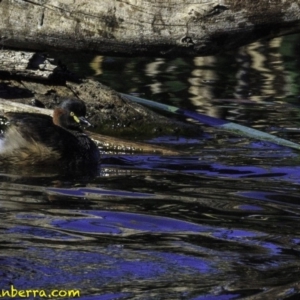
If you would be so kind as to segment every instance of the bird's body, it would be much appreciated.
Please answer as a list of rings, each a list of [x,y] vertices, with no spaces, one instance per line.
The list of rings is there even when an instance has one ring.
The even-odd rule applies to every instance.
[[[52,165],[57,164],[68,167],[98,164],[100,157],[99,150],[93,141],[80,129],[79,124],[82,118],[85,114],[85,104],[80,100],[65,100],[59,107],[54,110],[53,118],[42,114],[28,113],[20,113],[10,112],[5,115],[9,122],[9,126],[4,135],[0,152],[0,164],[9,165]]]

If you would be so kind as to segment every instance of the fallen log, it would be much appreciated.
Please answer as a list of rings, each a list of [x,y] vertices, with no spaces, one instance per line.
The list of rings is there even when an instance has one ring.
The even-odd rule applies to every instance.
[[[146,0],[120,0],[116,1],[106,0],[75,0],[71,1],[59,0],[17,0],[1,0],[0,5],[0,45],[19,49],[42,50],[86,51],[110,55],[177,56],[210,55],[232,49],[252,42],[262,38],[270,38],[285,34],[299,32],[300,26],[300,1],[290,0],[197,0],[193,1],[183,0],[158,1]]]

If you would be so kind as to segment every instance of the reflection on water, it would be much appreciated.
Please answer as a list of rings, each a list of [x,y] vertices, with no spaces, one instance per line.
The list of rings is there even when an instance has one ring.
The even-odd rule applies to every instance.
[[[267,41],[261,41],[241,48],[231,52],[216,56],[189,58],[137,58],[133,60],[129,58],[119,58],[99,57],[93,60],[92,66],[93,70],[90,74],[95,75],[103,82],[115,89],[122,92],[141,94],[147,98],[177,105],[183,108],[197,109],[201,113],[208,113],[216,108],[216,103],[228,99],[242,100],[249,99],[248,103],[254,104],[254,102],[270,101],[270,97],[277,97],[298,96],[299,90],[298,56],[299,40],[299,35],[292,35]],[[121,72],[124,76],[123,81],[118,80]],[[223,117],[219,113],[215,117]],[[245,101],[238,101],[239,105]]]
[[[150,299],[201,299],[207,296],[222,295],[228,299],[253,295],[266,295],[270,297],[283,292],[294,294],[290,289],[298,285],[299,267],[298,257],[300,247],[299,196],[300,168],[292,165],[295,155],[292,151],[283,148],[277,152],[272,148],[264,147],[265,155],[260,158],[258,164],[238,165],[234,159],[244,156],[244,152],[237,149],[226,154],[227,164],[222,163],[223,159],[210,151],[203,151],[201,156],[184,156],[172,157],[119,155],[103,157],[101,173],[91,181],[84,182],[79,178],[68,181],[55,177],[40,177],[38,181],[32,177],[1,175],[1,219],[1,288],[7,288],[12,284],[20,289],[32,288],[55,289],[80,289],[83,295],[98,295],[95,299]],[[273,166],[273,162],[281,158],[290,159],[290,166],[279,163]]]
[[[164,145],[181,151],[182,155],[174,156],[115,154],[103,154],[101,168],[95,176],[69,176],[46,170],[0,170],[0,215],[2,221],[0,227],[0,289],[8,289],[12,285],[19,289],[79,289],[83,299],[297,299],[300,289],[299,281],[300,227],[300,165],[298,151],[268,143],[238,137],[206,126],[200,140],[195,139],[160,137],[147,142]],[[159,100],[249,125],[299,143],[298,77],[296,54],[292,51],[297,48],[297,35],[255,44],[221,56],[190,59],[172,59],[150,58],[130,59],[94,57],[89,60],[94,70],[86,70],[119,91],[140,93],[145,97]],[[120,71],[124,72],[124,80],[119,81]]]

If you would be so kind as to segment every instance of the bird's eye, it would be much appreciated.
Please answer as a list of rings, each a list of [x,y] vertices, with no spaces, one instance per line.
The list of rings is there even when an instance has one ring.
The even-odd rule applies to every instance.
[[[80,123],[80,122],[79,118],[75,115],[75,113],[71,111],[70,114],[71,118],[72,116],[73,118],[76,123]]]

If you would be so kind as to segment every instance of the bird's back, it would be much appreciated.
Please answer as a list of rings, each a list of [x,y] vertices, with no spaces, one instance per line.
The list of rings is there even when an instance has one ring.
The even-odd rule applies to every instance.
[[[98,150],[95,144],[83,133],[79,131],[70,131],[54,124],[52,118],[43,114],[27,113],[17,113],[12,112],[4,114],[10,124],[5,135],[0,155],[1,161],[3,162],[19,164],[53,164],[58,162],[63,163],[67,163],[78,164],[87,162],[96,163]]]

